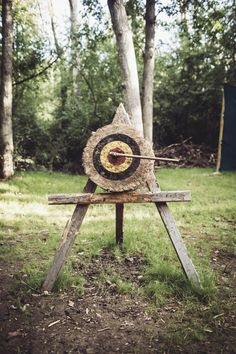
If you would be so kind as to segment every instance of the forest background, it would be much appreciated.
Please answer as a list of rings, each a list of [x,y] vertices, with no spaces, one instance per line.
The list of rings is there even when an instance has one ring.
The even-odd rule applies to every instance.
[[[86,142],[92,131],[111,122],[116,108],[123,99],[123,84],[121,79],[115,38],[106,3],[89,0],[77,2],[78,7],[74,13],[70,11],[71,1],[63,1],[66,10],[64,18],[59,21],[55,14],[58,3],[47,0],[15,0],[13,10],[13,125],[15,161],[30,159],[34,164],[48,169],[81,172],[81,155]],[[156,43],[153,105],[153,141],[155,149],[190,138],[197,144],[205,144],[213,150],[217,147],[223,83],[236,84],[235,50],[236,46],[236,8],[234,0],[186,1],[156,1]],[[132,30],[141,88],[142,82],[145,25],[145,3],[141,0],[127,0],[125,6]]]

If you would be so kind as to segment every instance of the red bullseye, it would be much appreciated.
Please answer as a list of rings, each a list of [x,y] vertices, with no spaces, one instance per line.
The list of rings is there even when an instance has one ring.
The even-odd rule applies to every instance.
[[[120,165],[125,162],[125,157],[123,156],[114,156],[110,155],[110,152],[123,153],[124,153],[124,151],[118,147],[114,147],[116,148],[112,148],[109,152],[108,156],[107,157],[109,162],[114,165]]]

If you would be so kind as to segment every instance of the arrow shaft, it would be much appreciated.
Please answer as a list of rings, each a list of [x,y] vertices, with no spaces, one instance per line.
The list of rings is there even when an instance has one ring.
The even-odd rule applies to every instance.
[[[110,151],[109,154],[114,157],[125,156],[123,157],[135,158],[151,160],[163,161],[178,162],[179,162],[179,159],[166,158],[158,157],[147,156],[139,155],[128,154],[115,152],[114,151]]]

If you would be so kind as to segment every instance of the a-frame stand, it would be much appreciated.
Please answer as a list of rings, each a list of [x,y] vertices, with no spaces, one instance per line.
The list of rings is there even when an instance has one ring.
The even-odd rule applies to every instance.
[[[89,179],[88,180],[82,194],[70,195],[55,195],[49,196],[49,204],[77,204],[71,219],[67,224],[64,231],[60,245],[56,253],[51,267],[43,284],[42,289],[47,291],[51,291],[60,271],[64,264],[68,256],[70,250],[73,245],[79,230],[90,204],[98,204],[111,203],[116,205],[116,244],[122,244],[123,240],[123,225],[124,203],[140,203],[153,202],[156,206],[181,264],[184,272],[187,277],[195,287],[200,288],[200,281],[196,270],[188,254],[180,233],[166,201],[186,201],[190,200],[189,192],[161,192],[153,173],[147,182],[149,193],[110,193],[94,194],[97,185]],[[115,116],[113,122],[131,124],[128,115],[121,104],[118,108]]]

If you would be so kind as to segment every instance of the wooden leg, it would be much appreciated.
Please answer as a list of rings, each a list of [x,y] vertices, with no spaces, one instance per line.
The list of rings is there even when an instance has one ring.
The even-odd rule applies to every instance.
[[[201,285],[199,277],[190,257],[188,255],[187,250],[175,221],[168,206],[166,202],[161,202],[163,203],[157,202],[159,203],[155,203],[156,206],[169,236],[183,269],[185,274],[192,284],[198,288],[201,288]],[[154,193],[160,191],[160,187],[156,182],[154,174],[152,174],[147,182],[150,191]]]
[[[182,239],[181,235],[173,217],[167,204],[168,203],[155,203],[164,224],[171,241],[178,257],[184,271],[187,277],[192,283],[192,284],[198,288],[202,287],[201,286],[198,274],[192,262],[190,257],[188,255],[186,247]]]
[[[57,278],[59,273],[65,262],[71,248],[76,238],[76,236],[88,209],[89,205],[80,205],[78,204],[75,209],[71,219],[67,224],[65,228],[60,246],[55,255],[51,268],[48,273],[46,279],[43,284],[42,289],[43,290],[51,291]],[[96,185],[89,179],[84,189],[84,192],[89,192],[93,193],[96,189]]]
[[[120,203],[116,204],[116,244],[118,245],[122,245],[123,243],[123,225],[124,209],[124,205],[123,203]]]

